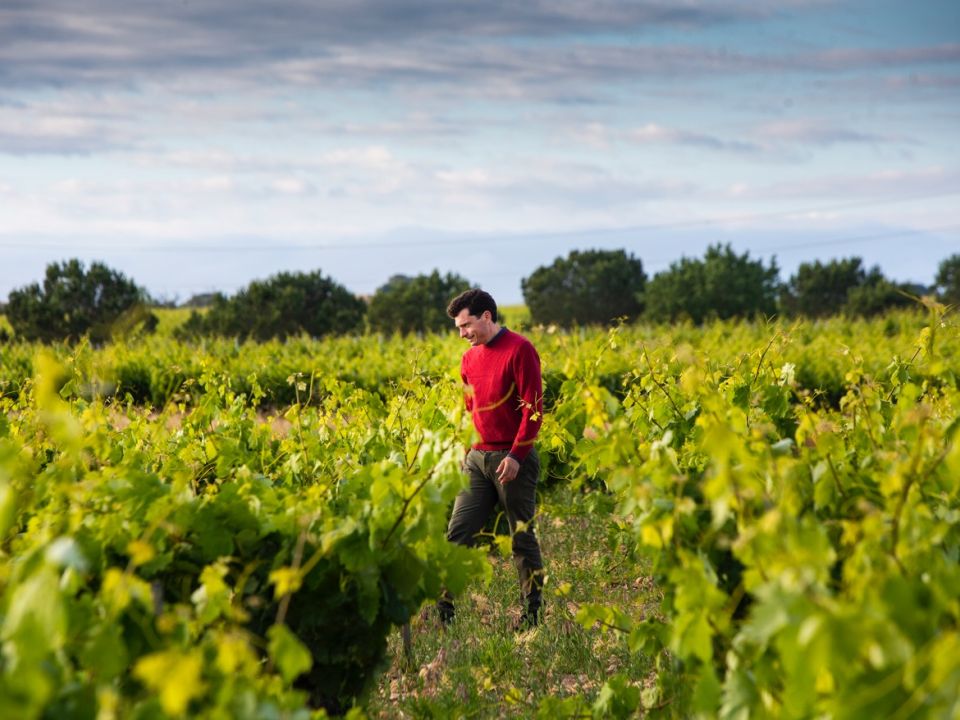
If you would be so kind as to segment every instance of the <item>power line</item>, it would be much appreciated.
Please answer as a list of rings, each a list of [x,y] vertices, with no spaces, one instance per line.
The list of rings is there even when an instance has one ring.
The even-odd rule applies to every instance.
[[[834,212],[838,210],[882,206],[898,203],[960,195],[960,189],[941,192],[899,197],[882,200],[858,201],[801,209],[795,209],[740,215],[606,228],[505,234],[490,237],[483,233],[459,234],[460,237],[474,239],[482,238],[484,243],[516,243],[520,241],[553,240],[586,236],[595,237],[660,230],[699,227],[814,213]],[[334,243],[253,245],[201,245],[120,247],[113,245],[86,245],[84,250],[121,250],[125,252],[180,252],[184,253],[205,252],[244,252],[315,251],[345,249],[361,250],[366,249],[447,246],[456,234],[452,233],[444,239],[403,241],[385,241],[352,243],[343,241]],[[0,248],[66,249],[75,247],[75,244],[18,242],[0,244]],[[932,228],[927,231],[937,231],[944,228]]]
[[[955,224],[919,230],[906,230],[851,237],[791,244],[787,245],[781,245],[763,249],[763,252],[803,249],[814,247],[849,244],[877,240],[888,239],[932,232],[942,232],[960,229],[960,224]]]

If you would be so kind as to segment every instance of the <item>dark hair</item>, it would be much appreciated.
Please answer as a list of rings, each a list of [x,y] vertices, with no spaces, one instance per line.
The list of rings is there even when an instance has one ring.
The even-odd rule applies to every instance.
[[[482,289],[476,288],[465,291],[451,300],[447,308],[448,317],[455,318],[465,307],[472,316],[479,317],[485,311],[490,310],[492,322],[497,322],[497,306],[492,296]]]

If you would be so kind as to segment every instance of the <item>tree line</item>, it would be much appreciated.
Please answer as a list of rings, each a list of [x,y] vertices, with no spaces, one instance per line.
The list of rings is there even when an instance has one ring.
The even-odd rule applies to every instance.
[[[870,316],[913,304],[919,295],[932,295],[945,304],[960,305],[960,253],[941,261],[933,288],[887,279],[877,266],[868,269],[859,257],[802,263],[788,280],[782,283],[775,259],[768,263],[720,244],[709,247],[702,258],[682,258],[648,279],[641,260],[624,250],[576,250],[534,270],[520,285],[533,323],[568,327],[644,319],[655,322],[691,321],[698,324],[713,319],[785,316],[815,318],[833,315]],[[205,305],[205,311],[194,311],[176,333],[182,339],[214,335],[259,341],[305,334],[313,337],[369,331],[385,333],[420,333],[448,329],[445,307],[450,298],[474,285],[460,274],[433,272],[416,276],[394,275],[369,298],[360,298],[318,270],[311,272],[284,272],[253,282],[229,297],[221,292],[195,297],[187,305]],[[153,332],[158,319],[150,309],[160,304],[132,279],[98,261],[86,266],[76,259],[48,264],[44,279],[13,291],[2,308],[18,339],[46,342],[87,338],[96,344],[133,334]],[[0,327],[0,340],[9,339]]]
[[[658,322],[692,321],[697,324],[714,319],[784,316],[816,318],[834,315],[873,316],[898,307],[910,306],[921,295],[933,295],[946,304],[960,305],[960,253],[941,261],[933,288],[887,279],[877,265],[868,269],[859,257],[802,263],[788,280],[782,283],[775,259],[768,264],[745,253],[738,254],[728,245],[709,246],[702,258],[682,258],[648,280],[640,259],[622,250],[574,251],[535,271],[522,281],[524,297],[534,322],[564,326],[608,323],[620,317]]]

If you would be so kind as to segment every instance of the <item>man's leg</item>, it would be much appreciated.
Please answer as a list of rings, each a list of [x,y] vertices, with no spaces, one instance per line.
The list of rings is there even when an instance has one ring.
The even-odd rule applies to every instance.
[[[486,477],[483,469],[484,463],[484,453],[470,449],[464,463],[464,469],[469,478],[469,487],[458,493],[448,526],[447,538],[450,542],[471,547],[476,544],[476,536],[483,528],[488,517],[498,501],[498,492],[494,482]],[[453,598],[445,591],[437,604],[442,622],[450,622],[454,615]]]
[[[542,607],[543,564],[539,542],[535,533],[536,495],[540,466],[537,453],[534,449],[522,463],[516,479],[505,484],[497,483],[506,512],[512,535],[514,560],[519,576],[522,598],[525,604],[524,623],[533,626],[540,620]],[[518,531],[519,524],[523,524],[523,529]]]

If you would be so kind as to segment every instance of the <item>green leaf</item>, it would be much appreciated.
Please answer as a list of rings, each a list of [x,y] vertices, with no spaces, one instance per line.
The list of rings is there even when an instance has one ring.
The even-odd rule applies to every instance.
[[[672,643],[672,648],[683,659],[698,658],[704,662],[709,662],[712,657],[712,642],[713,632],[709,625],[707,615],[702,612],[697,613],[686,612],[678,615],[675,620]]]
[[[117,677],[126,669],[128,661],[127,650],[122,638],[122,629],[119,624],[107,621],[93,626],[80,648],[79,657],[84,666],[102,680],[110,681]]]
[[[227,567],[223,564],[217,563],[205,567],[200,575],[201,586],[191,595],[191,599],[197,609],[198,619],[203,623],[209,623],[221,616],[229,617],[231,608],[231,590],[224,580],[227,573]]]
[[[278,669],[285,682],[289,684],[300,675],[310,670],[313,663],[310,652],[302,642],[284,625],[275,624],[268,629],[269,644],[268,648],[270,657]]]
[[[7,533],[13,525],[16,518],[17,504],[17,494],[11,485],[6,482],[0,481],[0,538],[5,537]]]
[[[790,618],[787,608],[787,600],[782,593],[774,592],[768,592],[764,598],[753,606],[749,620],[744,624],[740,636],[764,648],[773,636],[784,628],[790,625]]]
[[[453,544],[444,541],[446,555],[443,564],[443,584],[445,588],[455,595],[463,592],[468,583],[475,578],[481,578],[486,582],[492,575],[492,568],[483,550]]]
[[[540,704],[538,708],[537,715],[538,720],[567,720],[571,718],[579,718],[583,717],[585,701],[578,696],[564,698],[552,697],[546,697]]]
[[[706,718],[716,716],[720,703],[722,687],[712,666],[703,664],[700,669],[691,700],[692,709]]]
[[[630,684],[625,676],[618,674],[611,677],[602,687],[593,705],[593,713],[595,718],[626,718],[632,716],[638,708],[640,703],[640,689]]]
[[[108,568],[104,574],[100,592],[103,602],[111,613],[118,614],[124,611],[134,600],[143,607],[151,607],[152,601],[150,586],[137,576],[125,573],[116,568]]]
[[[577,611],[575,620],[584,628],[589,629],[599,622],[603,632],[614,630],[629,633],[633,625],[631,619],[619,608],[601,604],[588,603],[581,606]]]
[[[200,696],[205,688],[202,678],[203,657],[199,650],[193,650],[188,652],[172,649],[147,655],[139,659],[134,667],[133,674],[151,690],[157,694],[164,711],[171,715],[180,715],[184,713],[191,700]]]
[[[301,570],[293,567],[281,567],[270,572],[269,577],[269,582],[275,585],[275,598],[280,599],[285,595],[297,592],[302,585],[303,579]]]
[[[16,644],[18,655],[25,659],[30,658],[39,659],[63,646],[67,629],[67,616],[59,586],[59,576],[50,566],[43,566],[23,583],[15,587],[0,633],[3,641],[12,641]]]
[[[402,547],[397,552],[395,557],[385,571],[387,579],[400,595],[407,597],[412,596],[419,584],[424,572],[424,564],[410,548]]]
[[[723,688],[723,694],[719,717],[723,720],[748,720],[763,714],[758,711],[759,696],[756,686],[745,670],[729,670]]]

